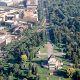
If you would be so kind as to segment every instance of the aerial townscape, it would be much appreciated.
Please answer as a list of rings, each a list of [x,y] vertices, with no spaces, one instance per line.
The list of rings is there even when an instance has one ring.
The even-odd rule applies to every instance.
[[[80,80],[80,0],[0,0],[0,80]]]

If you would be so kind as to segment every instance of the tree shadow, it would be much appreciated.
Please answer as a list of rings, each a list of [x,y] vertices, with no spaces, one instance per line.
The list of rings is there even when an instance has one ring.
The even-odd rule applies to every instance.
[[[6,62],[9,63],[15,64],[13,63],[15,63],[14,59],[10,59]]]
[[[19,58],[14,58],[16,59],[12,58],[10,59],[8,59],[7,63],[13,63],[11,64],[18,63],[22,60]]]
[[[57,73],[55,75],[59,77],[67,78],[66,71],[63,69],[59,70],[58,70],[54,73]]]
[[[35,63],[41,66],[43,62],[46,66],[48,62],[47,60],[33,60],[32,63]]]

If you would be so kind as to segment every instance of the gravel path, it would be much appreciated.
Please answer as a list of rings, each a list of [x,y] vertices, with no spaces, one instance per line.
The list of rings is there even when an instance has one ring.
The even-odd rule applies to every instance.
[[[47,48],[48,57],[50,57],[52,54],[56,56],[61,56],[65,55],[65,53],[56,51],[55,49],[54,51],[54,44],[53,46],[50,42],[46,42],[48,43],[44,46]]]
[[[51,43],[50,42],[46,42],[48,43],[44,46],[47,47],[48,58],[49,57],[53,54],[53,47]]]

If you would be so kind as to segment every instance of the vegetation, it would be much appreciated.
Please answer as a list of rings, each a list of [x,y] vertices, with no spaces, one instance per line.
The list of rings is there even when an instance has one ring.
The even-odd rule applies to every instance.
[[[19,36],[20,38],[19,40],[12,42],[9,44],[5,46],[4,50],[7,51],[7,59],[6,57],[4,62],[4,60],[0,61],[0,80],[46,80],[46,77],[52,80],[56,80],[60,79],[56,76],[49,76],[45,74],[49,71],[48,70],[41,67],[41,63],[43,60],[43,59],[39,61],[40,60],[34,60],[34,59],[36,56],[36,54],[39,49],[39,47],[44,45],[47,41],[48,40],[55,44],[55,45],[59,47],[60,48],[54,48],[58,50],[58,51],[62,51],[66,53],[65,59],[67,58],[75,64],[75,68],[80,68],[80,33],[80,4],[79,6],[80,2],[79,0],[40,0],[39,3],[39,7],[38,11],[39,13],[39,20],[42,21],[46,16],[46,23],[48,23],[46,30],[38,31],[38,27],[33,28],[25,30],[23,33],[18,32],[13,34],[15,34]],[[79,80],[80,78],[80,71],[76,71],[75,69],[69,67],[66,71],[67,76],[75,80]],[[27,7],[26,2],[26,0],[24,0],[23,3],[25,8]],[[40,48],[42,52],[46,51],[46,49],[44,49],[44,50]],[[61,80],[65,80],[65,78],[60,78]],[[50,38],[50,40],[48,39],[46,38]],[[37,65],[35,64],[36,62],[37,64]]]
[[[63,44],[63,45],[62,47],[64,52],[66,52],[66,58],[68,58],[69,60],[73,60],[71,61],[77,65],[74,67],[79,67],[78,63],[79,65],[80,63],[80,48],[79,50],[80,46],[80,20],[79,22],[80,14],[80,9],[78,3],[79,5],[79,0],[71,0],[67,1],[57,0],[58,1],[54,0],[48,0],[48,2],[46,4],[48,3],[47,10],[48,14],[47,12],[47,23],[49,23],[49,28],[51,28],[49,31],[51,42],[57,45],[58,47],[59,45],[57,44]]]
[[[21,55],[22,62],[23,61],[27,61],[27,58],[26,54],[25,54]]]
[[[72,77],[75,72],[76,72],[74,68],[67,68],[66,71],[67,71],[67,75],[68,77]]]
[[[62,76],[59,76],[63,74],[61,72],[60,75],[54,75],[50,76],[49,74],[49,70],[48,69],[41,66],[40,66],[42,62],[46,61],[48,59],[44,57],[45,58],[39,58],[41,59],[37,58],[34,58],[33,61],[34,62],[38,64],[37,66],[38,68],[38,72],[40,80],[47,80],[49,78],[51,80],[58,80],[60,78],[62,80],[71,80],[68,78],[66,78]],[[64,68],[65,72],[67,71],[65,70]],[[64,76],[66,73],[64,74],[63,72]]]
[[[42,34],[44,34],[44,32],[37,32],[36,33],[35,28],[31,29],[30,29],[23,31],[25,32],[21,34],[21,39],[19,41],[15,41],[5,46],[5,50],[7,51],[7,56],[6,61],[2,62],[3,60],[1,61],[0,68],[0,72],[1,76],[0,78],[4,80],[6,79],[7,80],[15,80],[13,79],[19,80],[23,80],[25,78],[29,80],[39,80],[39,76],[37,74],[37,66],[31,62],[34,57],[35,57],[37,52],[37,51],[40,49],[36,47],[39,47],[41,45],[45,44],[43,43],[45,42],[43,37],[46,37]],[[7,65],[7,66],[4,65],[8,64]],[[4,79],[2,78],[6,78]]]
[[[73,76],[73,79],[76,80],[74,79],[79,80],[80,78],[80,71],[76,71]]]

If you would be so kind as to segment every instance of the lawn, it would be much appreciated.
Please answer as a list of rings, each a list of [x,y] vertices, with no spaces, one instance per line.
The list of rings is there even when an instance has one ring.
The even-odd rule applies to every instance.
[[[39,50],[43,53],[47,53],[47,48],[44,46],[46,45],[42,46],[39,46]]]
[[[67,58],[66,60],[63,56],[61,57],[56,57],[56,59],[64,63],[65,64],[69,64],[70,62]]]

